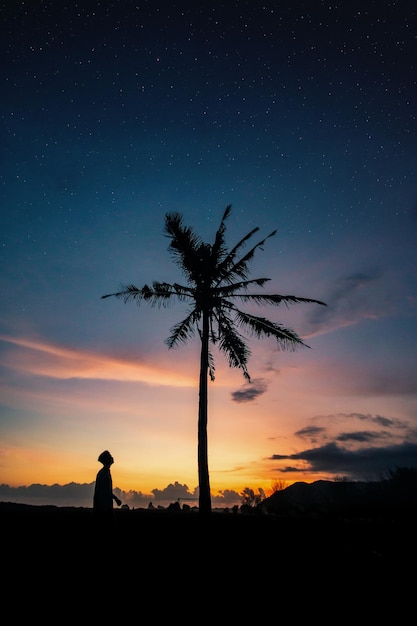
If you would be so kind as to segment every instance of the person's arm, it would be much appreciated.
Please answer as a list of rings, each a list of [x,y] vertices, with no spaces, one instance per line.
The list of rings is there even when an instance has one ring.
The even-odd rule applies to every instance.
[[[121,506],[122,503],[120,499],[114,494],[112,494],[112,497],[114,501],[115,501],[118,506]]]

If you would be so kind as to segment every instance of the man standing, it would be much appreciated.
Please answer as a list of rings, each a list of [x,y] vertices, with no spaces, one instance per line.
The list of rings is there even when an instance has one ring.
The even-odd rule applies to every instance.
[[[115,528],[114,527],[113,500],[120,507],[121,501],[113,492],[112,478],[110,468],[114,461],[113,457],[107,449],[98,456],[98,461],[104,465],[98,472],[96,478],[93,502],[93,510],[96,521],[101,528],[110,530]]]

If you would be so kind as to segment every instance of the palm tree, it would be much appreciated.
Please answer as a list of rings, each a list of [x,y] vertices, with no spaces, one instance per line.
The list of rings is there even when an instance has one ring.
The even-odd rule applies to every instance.
[[[140,289],[134,285],[123,285],[121,291],[102,296],[102,298],[115,297],[127,302],[134,301],[139,305],[143,300],[152,306],[167,307],[172,300],[189,303],[190,307],[186,317],[170,329],[170,335],[165,341],[169,349],[184,343],[197,332],[201,341],[199,386],[198,443],[199,514],[203,519],[211,516],[211,498],[208,461],[207,417],[208,413],[208,376],[214,381],[214,360],[209,346],[217,346],[219,351],[225,354],[231,367],[241,369],[246,380],[251,381],[247,366],[251,353],[238,329],[243,329],[258,337],[274,337],[282,350],[294,350],[300,346],[308,347],[294,331],[279,324],[243,311],[236,306],[235,302],[277,306],[281,304],[289,305],[303,302],[325,305],[322,301],[288,295],[248,293],[250,286],[263,287],[269,278],[248,279],[248,265],[257,250],[262,249],[266,240],[275,235],[276,230],[256,244],[245,254],[238,258],[244,246],[260,228],[254,228],[228,252],[225,243],[226,221],[232,211],[229,204],[224,213],[213,244],[204,243],[193,229],[184,225],[182,214],[175,212],[165,214],[164,234],[170,239],[168,250],[185,276],[186,285],[154,281],[151,287],[146,284]]]

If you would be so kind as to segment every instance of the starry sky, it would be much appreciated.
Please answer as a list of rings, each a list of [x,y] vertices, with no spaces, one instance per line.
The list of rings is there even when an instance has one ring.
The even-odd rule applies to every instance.
[[[417,466],[417,149],[416,97],[417,15],[410,2],[254,1],[209,2],[109,1],[56,2],[39,0],[1,3],[1,141],[0,478],[2,499],[37,497],[48,503],[64,486],[70,503],[96,479],[98,453],[108,448],[114,456],[113,482],[128,503],[180,498],[193,500],[197,486],[198,340],[170,351],[164,342],[172,326],[186,316],[180,305],[160,310],[100,297],[118,290],[121,284],[184,281],[168,252],[163,230],[165,213],[178,211],[204,241],[211,242],[227,205],[233,205],[225,236],[230,248],[256,226],[260,240],[276,229],[251,264],[251,278],[269,277],[265,291],[323,300],[328,307],[307,304],[255,311],[294,329],[310,347],[284,353],[272,341],[249,338],[251,384],[216,353],[216,380],[209,384],[209,465],[213,504],[230,504],[245,487],[264,490],[298,481],[379,479],[396,466]]]

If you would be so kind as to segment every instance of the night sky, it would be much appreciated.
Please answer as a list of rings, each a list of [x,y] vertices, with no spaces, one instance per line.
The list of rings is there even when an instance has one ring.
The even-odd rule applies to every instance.
[[[181,306],[158,310],[101,297],[127,283],[185,282],[167,251],[168,241],[163,235],[164,214],[177,210],[206,242],[211,242],[227,205],[233,205],[225,238],[231,247],[257,225],[260,240],[277,229],[251,264],[251,278],[270,277],[265,291],[323,300],[327,308],[303,303],[287,309],[256,309],[256,313],[291,326],[310,347],[292,353],[279,351],[274,343],[249,337],[251,386],[221,355],[216,356],[216,380],[209,384],[209,465],[214,504],[231,502],[246,487],[268,491],[273,484],[345,477],[354,480],[378,479],[397,466],[417,466],[417,102],[417,15],[410,2],[157,2],[51,2],[39,1],[1,3],[1,138],[0,483],[14,487],[92,483],[99,468],[97,458],[102,449],[110,449],[115,459],[112,482],[134,501],[193,496],[197,485],[198,340],[173,351],[164,344],[172,326],[186,315]]]

